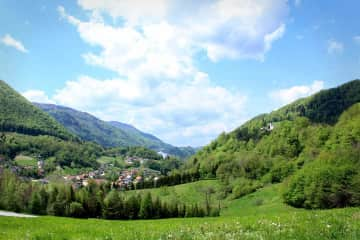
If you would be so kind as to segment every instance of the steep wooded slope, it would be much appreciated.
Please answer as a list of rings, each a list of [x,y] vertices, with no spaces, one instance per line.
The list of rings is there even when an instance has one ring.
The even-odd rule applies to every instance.
[[[58,137],[65,140],[76,138],[70,133],[52,117],[32,104],[3,81],[0,81],[0,131],[7,132],[16,132],[31,135],[48,135]]]

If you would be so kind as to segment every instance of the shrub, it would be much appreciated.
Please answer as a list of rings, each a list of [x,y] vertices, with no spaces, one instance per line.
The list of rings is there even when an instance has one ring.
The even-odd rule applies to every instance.
[[[81,203],[77,202],[73,202],[70,204],[69,213],[71,217],[75,217],[79,218],[84,217],[85,214],[84,209]]]
[[[349,164],[336,165],[335,164],[319,160],[308,165],[294,175],[289,181],[283,196],[285,202],[295,207],[316,208],[327,208],[342,207],[354,205],[358,205],[359,201],[354,193],[358,185],[356,183],[356,167]]]
[[[257,181],[251,180],[244,178],[239,178],[234,182],[232,192],[232,198],[235,199],[239,198],[246,195],[256,191],[258,188],[262,187],[261,183]]]
[[[274,167],[270,170],[270,179],[271,183],[276,183],[281,182],[287,177],[291,175],[296,169],[295,164],[291,162],[288,162],[283,161],[276,163]]]

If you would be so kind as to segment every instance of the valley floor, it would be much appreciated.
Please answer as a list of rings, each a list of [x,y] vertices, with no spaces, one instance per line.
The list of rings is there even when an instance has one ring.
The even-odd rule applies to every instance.
[[[77,219],[54,217],[23,218],[7,217],[0,217],[0,239],[95,239],[147,239],[257,239],[356,239],[360,239],[360,208],[352,208],[314,211],[291,208],[281,203],[278,185],[272,185],[237,200],[229,201],[227,207],[223,209],[221,217],[213,218],[195,218],[127,221],[115,221],[92,219]]]

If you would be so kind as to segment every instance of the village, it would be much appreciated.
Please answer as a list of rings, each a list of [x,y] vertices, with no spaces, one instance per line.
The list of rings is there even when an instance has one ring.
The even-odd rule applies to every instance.
[[[124,169],[119,169],[116,171],[116,180],[114,179],[110,180],[107,176],[109,172],[114,173],[114,167],[112,163],[101,164],[100,168],[95,170],[83,173],[76,175],[69,175],[63,176],[64,180],[69,183],[75,188],[79,188],[88,186],[89,182],[92,181],[99,185],[106,183],[110,183],[112,187],[123,190],[128,189],[136,189],[141,184],[145,181],[148,182],[154,182],[155,186],[162,173],[159,171],[142,167],[144,162],[148,161],[148,159],[137,157],[126,157],[124,161],[127,167]],[[136,164],[139,163],[140,165]]]
[[[122,170],[118,174],[118,178],[114,181],[110,181],[105,178],[105,171],[102,169],[100,169],[76,175],[68,175],[63,177],[65,181],[71,184],[75,188],[79,188],[88,186],[89,182],[92,181],[99,185],[105,183],[110,183],[112,187],[120,189],[136,189],[136,185],[137,186],[145,181],[149,182],[153,181],[155,186],[161,175],[160,171],[153,170],[148,168],[131,168]]]
[[[92,182],[98,185],[105,184],[109,184],[113,188],[121,190],[128,190],[142,188],[144,183],[152,185],[156,187],[158,181],[162,175],[160,171],[145,167],[147,162],[152,159],[150,159],[134,156],[127,156],[121,159],[122,164],[120,165],[110,161],[108,162],[103,162],[99,163],[99,167],[97,169],[79,170],[79,172],[75,174],[68,174],[59,166],[56,167],[59,175],[56,181],[62,181],[72,185],[74,189],[77,189],[88,186],[90,182]],[[42,184],[48,184],[53,181],[54,181],[46,170],[46,164],[39,154],[33,165],[24,166],[16,165],[11,166],[12,171],[20,175],[26,171],[32,174],[24,177],[25,178],[31,179],[32,182],[36,182]]]

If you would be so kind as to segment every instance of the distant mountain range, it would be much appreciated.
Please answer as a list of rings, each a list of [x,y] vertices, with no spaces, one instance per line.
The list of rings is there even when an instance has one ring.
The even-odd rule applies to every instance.
[[[181,158],[185,158],[195,153],[195,149],[191,147],[176,147],[166,143],[152,135],[141,131],[131,125],[115,121],[107,122],[97,118],[89,113],[83,112],[67,107],[60,106],[52,104],[34,103],[33,104],[49,114],[53,117],[69,131],[77,136],[81,139],[87,141],[92,141],[106,147],[125,146],[143,146],[159,152],[180,157]]]

